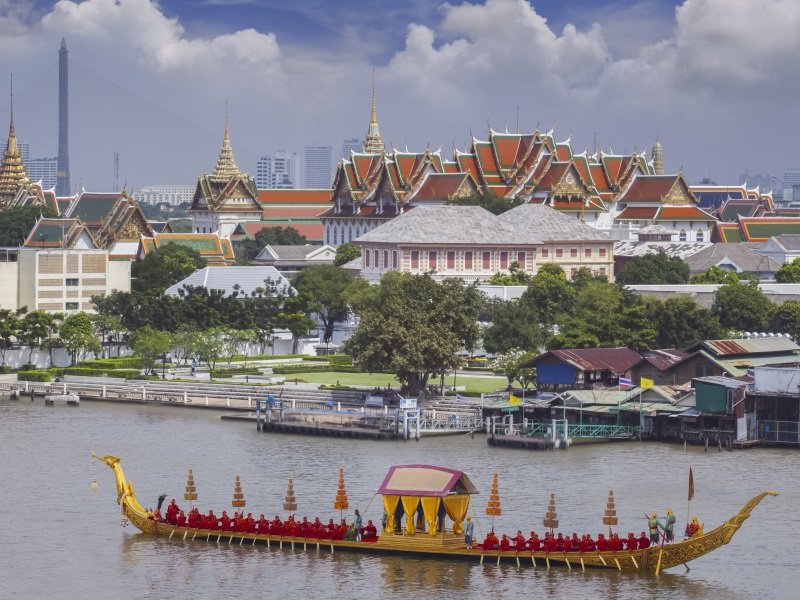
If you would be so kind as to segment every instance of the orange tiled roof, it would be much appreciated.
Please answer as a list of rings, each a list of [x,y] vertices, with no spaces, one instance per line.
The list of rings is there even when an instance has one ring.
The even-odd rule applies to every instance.
[[[659,210],[656,220],[681,220],[704,221],[715,221],[718,220],[701,209],[693,206],[662,206]]]
[[[332,200],[332,189],[292,189],[286,190],[270,189],[268,190],[259,190],[259,201],[264,204],[327,204]]]
[[[658,211],[658,207],[655,206],[651,207],[626,207],[616,218],[616,220],[649,220],[653,219]]]

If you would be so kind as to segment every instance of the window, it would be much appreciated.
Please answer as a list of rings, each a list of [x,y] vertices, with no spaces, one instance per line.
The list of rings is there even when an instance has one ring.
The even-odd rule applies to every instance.
[[[66,302],[65,305],[65,310],[78,310],[79,304],[78,302]]]
[[[398,270],[398,255],[397,251],[393,251],[392,260],[392,268],[396,270],[397,268]]]
[[[600,267],[598,272],[600,276],[605,276],[607,275],[605,267]]]
[[[559,258],[563,257],[563,249],[559,248],[557,249],[556,250],[556,257]]]
[[[577,274],[577,269],[572,267],[570,276],[573,280]]]
[[[455,252],[451,251],[447,251],[447,269],[449,270],[453,270],[456,268],[455,265]]]
[[[525,270],[526,268],[526,253],[521,251],[522,252],[518,252],[517,261],[519,265],[520,269]]]
[[[687,241],[687,235],[685,230],[683,229],[682,229],[679,234],[679,241]]]
[[[702,230],[698,230],[698,231],[696,235],[696,241],[701,242],[705,241],[704,240],[704,235]]]
[[[590,248],[586,248],[585,251],[585,257],[590,258],[592,255],[592,249]]]
[[[482,269],[485,270],[490,270],[491,268],[491,253],[489,252],[483,252],[482,255]]]
[[[541,251],[541,257],[543,258],[547,258],[549,255],[549,249],[545,248],[544,247]]]
[[[369,268],[370,266],[370,254],[371,254],[370,250],[364,250],[364,263],[365,267]]]
[[[388,250],[384,250],[383,255],[383,267],[388,270],[389,264],[389,255]]]
[[[504,270],[508,268],[508,257],[509,253],[507,251],[504,251],[500,252],[500,270]]]
[[[599,251],[599,256],[602,257],[606,257],[606,249],[604,248],[600,248]]]
[[[464,255],[464,266],[465,270],[472,270],[473,268],[473,254],[471,251],[467,251]]]
[[[571,258],[577,258],[578,254],[578,249],[576,248],[571,248],[570,253]]]
[[[429,270],[436,270],[437,268],[437,253],[436,251],[432,251],[430,252],[429,253]]]
[[[65,285],[69,287],[76,286],[78,286],[78,279],[76,278],[67,278],[65,281]]]
[[[412,251],[411,254],[411,270],[415,270],[419,269],[419,251]]]

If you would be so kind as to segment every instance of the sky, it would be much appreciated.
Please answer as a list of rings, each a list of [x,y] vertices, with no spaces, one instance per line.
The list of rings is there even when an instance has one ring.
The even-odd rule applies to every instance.
[[[146,184],[193,184],[199,174],[213,170],[222,138],[226,109],[236,158],[242,170],[253,173],[258,156],[284,149],[302,154],[303,146],[317,143],[331,145],[337,158],[344,139],[366,134],[374,75],[380,130],[387,145],[410,150],[467,148],[472,137],[487,139],[489,129],[528,131],[553,129],[557,140],[570,139],[576,152],[598,146],[607,152],[643,151],[660,139],[668,171],[682,170],[692,183],[705,177],[736,185],[741,173],[781,175],[786,167],[799,167],[800,3],[796,0],[481,0],[463,1],[303,0],[0,0],[0,75],[13,76],[17,138],[30,143],[32,157],[57,155],[57,49],[64,36],[70,56],[70,162],[73,185],[96,191],[110,190],[115,182],[113,155],[119,153],[118,185],[134,190]],[[0,131],[8,125],[8,94],[0,94]]]

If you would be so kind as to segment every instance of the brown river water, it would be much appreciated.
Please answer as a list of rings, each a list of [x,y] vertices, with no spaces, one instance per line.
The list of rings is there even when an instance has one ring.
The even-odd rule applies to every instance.
[[[220,412],[166,407],[83,402],[80,407],[44,407],[42,400],[2,401],[0,407],[0,506],[3,512],[3,542],[0,554],[0,598],[104,599],[241,598],[520,598],[524,597],[583,598],[798,598],[800,585],[800,451],[766,449],[733,451],[637,442],[579,446],[563,451],[522,451],[489,448],[483,435],[429,438],[416,442],[375,442],[262,434],[249,424],[219,420]],[[728,545],[690,564],[691,573],[679,567],[658,577],[609,571],[574,571],[487,564],[339,553],[331,554],[151,538],[121,525],[113,477],[107,466],[90,460],[90,452],[118,454],[143,506],[153,506],[160,492],[182,504],[188,468],[193,468],[201,509],[230,510],[235,475],[240,475],[248,511],[270,517],[280,512],[288,477],[293,477],[300,515],[333,517],[338,468],[343,465],[351,508],[359,507],[366,518],[379,523],[383,510],[376,492],[390,464],[429,463],[465,470],[482,493],[473,497],[470,511],[480,538],[492,523],[484,513],[493,471],[499,472],[502,515],[494,520],[497,532],[541,531],[550,491],[554,492],[562,532],[604,532],[601,522],[609,488],[615,490],[620,533],[643,531],[645,512],[674,510],[678,518],[677,533],[685,527],[688,467],[693,467],[696,494],[691,510],[710,529],[731,516],[754,494],[770,488],[782,493],[778,498],[766,498]]]

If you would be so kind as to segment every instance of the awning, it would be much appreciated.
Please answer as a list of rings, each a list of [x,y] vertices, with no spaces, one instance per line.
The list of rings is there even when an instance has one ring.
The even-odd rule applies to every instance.
[[[414,496],[446,496],[452,494],[473,494],[479,492],[464,472],[458,470],[429,465],[413,464],[415,465],[397,465],[391,467],[377,493],[385,495]]]

